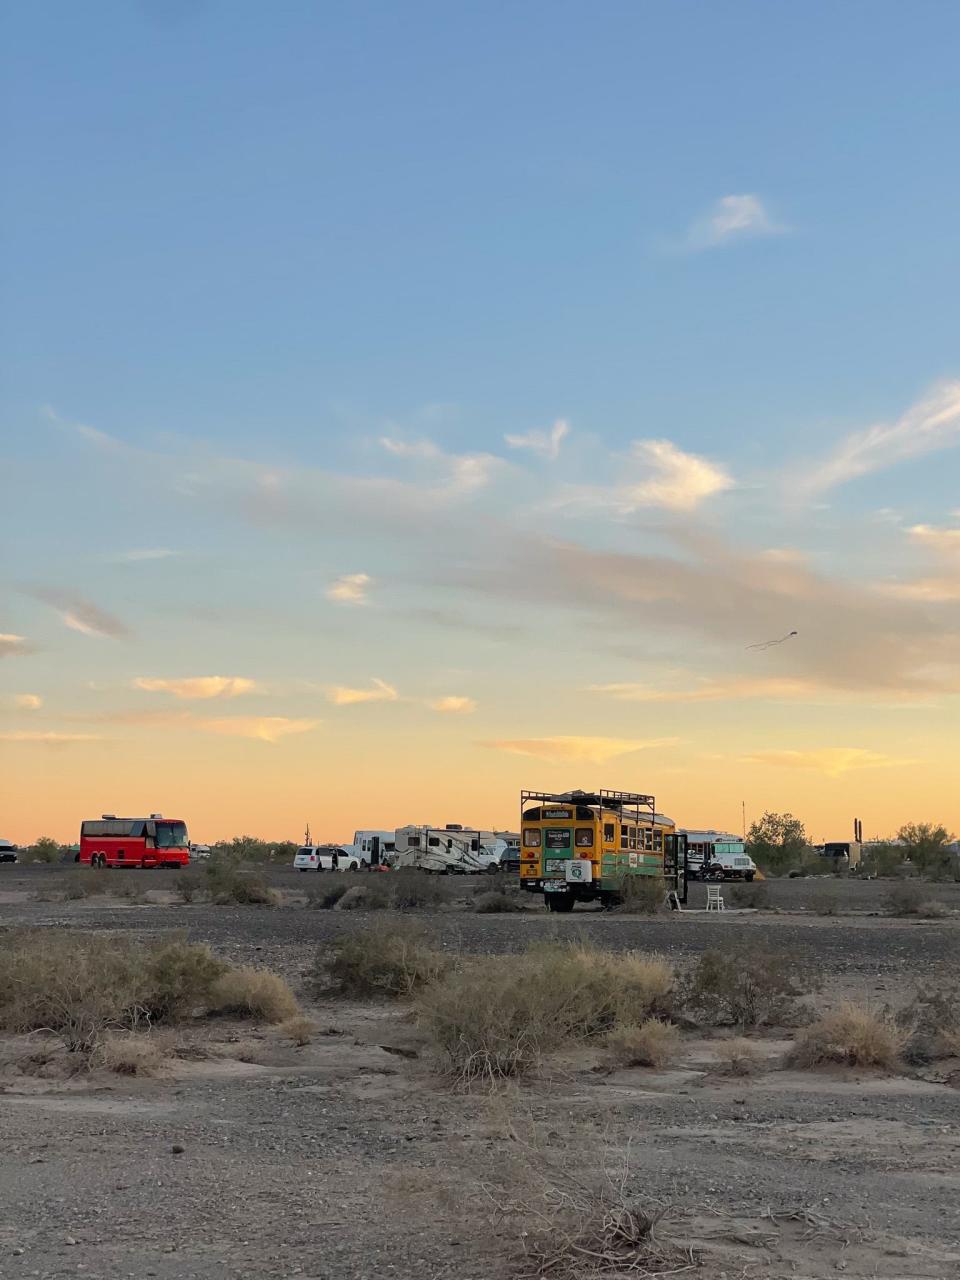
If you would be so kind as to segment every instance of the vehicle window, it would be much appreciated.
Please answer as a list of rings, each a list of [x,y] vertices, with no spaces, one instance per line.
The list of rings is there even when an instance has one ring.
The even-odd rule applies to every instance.
[[[575,834],[575,843],[577,847],[593,847],[594,841],[594,836],[593,829],[589,827],[581,827],[576,829]]]
[[[479,848],[479,843],[478,839],[471,839],[471,851],[477,851]]]
[[[637,842],[637,828],[633,826],[630,826],[629,831],[629,849],[634,850],[638,847]]]
[[[613,843],[615,834],[615,827],[613,823],[604,823],[603,834],[604,843]]]
[[[429,836],[427,842],[429,847],[438,847],[440,844],[440,838],[435,836]]]
[[[620,843],[620,848],[625,851],[629,846],[629,828],[625,825],[621,826]]]
[[[408,837],[408,847],[415,848],[419,848],[421,844],[421,837],[418,835],[412,835]]]
[[[539,848],[541,845],[541,834],[540,829],[526,829],[523,834],[523,843],[525,847],[534,848]]]

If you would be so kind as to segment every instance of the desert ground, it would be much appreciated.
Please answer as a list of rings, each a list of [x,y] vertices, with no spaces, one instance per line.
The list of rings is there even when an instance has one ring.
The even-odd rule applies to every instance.
[[[960,1059],[888,1069],[783,1067],[794,1029],[769,1025],[749,1034],[757,1061],[749,1075],[721,1074],[728,1028],[686,1026],[677,1055],[666,1068],[619,1066],[593,1044],[550,1055],[531,1078],[464,1092],[439,1071],[428,1039],[404,1003],[350,999],[319,991],[307,978],[339,937],[386,926],[399,913],[313,909],[303,901],[307,878],[279,868],[268,872],[279,906],[179,903],[175,873],[100,873],[104,881],[141,879],[144,902],[96,893],[78,900],[60,899],[63,867],[0,867],[0,929],[89,930],[149,941],[175,933],[208,945],[228,962],[270,969],[287,979],[314,1028],[307,1044],[297,1044],[275,1026],[225,1019],[201,1020],[178,1032],[177,1046],[156,1077],[123,1076],[101,1068],[69,1075],[57,1055],[36,1066],[38,1036],[0,1039],[0,1277],[365,1277],[495,1279],[532,1275],[697,1275],[705,1277],[950,1277],[960,1275]],[[848,999],[894,1010],[955,980],[960,944],[960,885],[927,885],[944,916],[896,918],[886,912],[884,882],[770,881],[763,909],[705,914],[703,887],[693,885],[687,911],[648,917],[586,910],[550,917],[533,898],[524,912],[482,915],[470,905],[489,883],[463,879],[447,904],[409,913],[452,958],[511,954],[519,967],[531,942],[582,938],[609,950],[658,952],[682,970],[706,951],[771,946],[819,973],[818,1011]],[[550,1269],[528,1246],[546,1218],[560,1240],[555,1198],[602,1176],[622,1187],[625,1202],[662,1215],[653,1232],[658,1245],[642,1267],[624,1272],[586,1255]],[[825,888],[837,901],[822,915]]]

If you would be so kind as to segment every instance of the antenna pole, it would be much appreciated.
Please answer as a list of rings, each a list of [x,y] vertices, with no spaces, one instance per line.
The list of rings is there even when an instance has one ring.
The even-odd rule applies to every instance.
[[[745,800],[741,800],[742,814],[742,834],[745,841],[746,835],[745,807]]]

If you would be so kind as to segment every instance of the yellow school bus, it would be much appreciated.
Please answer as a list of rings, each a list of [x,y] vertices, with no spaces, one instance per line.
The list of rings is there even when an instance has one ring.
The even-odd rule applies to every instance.
[[[639,875],[662,877],[679,902],[686,901],[686,839],[671,820],[656,812],[655,797],[646,794],[614,791],[550,793],[521,791],[520,879],[522,887],[532,892],[543,892],[548,910],[571,911],[577,902],[597,901],[610,907],[622,899],[624,878]]]

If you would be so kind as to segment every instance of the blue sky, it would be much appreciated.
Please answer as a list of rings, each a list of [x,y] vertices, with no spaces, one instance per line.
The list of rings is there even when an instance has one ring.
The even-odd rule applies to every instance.
[[[358,704],[367,722],[337,720],[334,735],[420,735],[443,757],[488,788],[483,744],[535,740],[677,741],[617,766],[677,778],[677,797],[705,821],[725,790],[694,803],[706,730],[731,732],[723,785],[786,803],[797,772],[878,783],[877,768],[920,768],[956,713],[958,434],[958,206],[956,61],[960,10],[944,3],[892,4],[228,4],[223,0],[9,6],[2,19],[5,161],[2,451],[8,521],[27,534],[6,566],[0,634],[22,638],[2,672],[11,698],[40,698],[33,716],[8,701],[8,741],[36,772],[36,745],[62,742],[90,776],[137,731],[145,680],[244,679],[258,692],[205,694],[245,720],[297,723],[276,746],[331,755],[331,690],[384,681],[398,695]],[[784,632],[809,617],[810,648],[790,647],[762,677],[798,683],[758,688],[743,646],[782,615]],[[772,552],[811,577],[770,587],[791,605],[767,610],[762,587]],[[164,761],[164,786],[197,805],[179,765]],[[525,756],[555,766],[581,758],[570,744]],[[682,608],[671,565],[698,569]],[[442,697],[466,699],[473,712],[424,714]],[[672,697],[669,734],[657,722],[652,692]],[[123,625],[84,625],[78,599]],[[846,810],[807,788],[806,802],[828,815]],[[678,699],[705,684],[716,693],[703,705]],[[660,558],[633,573],[614,556]],[[836,705],[845,696],[860,699],[854,724]],[[655,620],[632,597],[642,578]],[[236,767],[263,769],[262,751]]]

